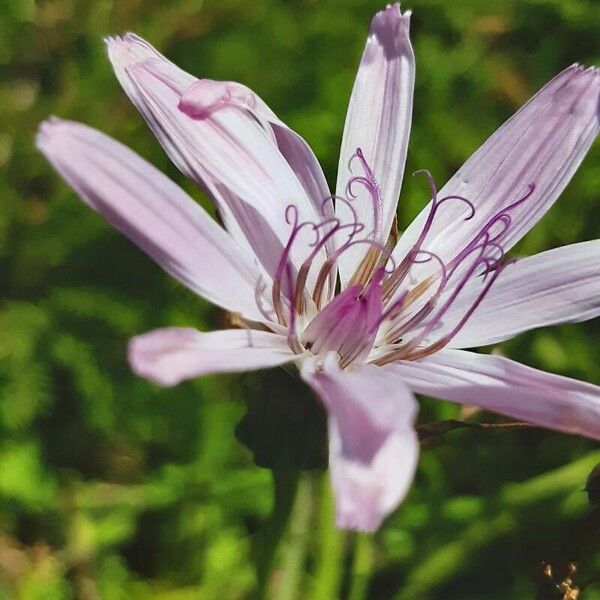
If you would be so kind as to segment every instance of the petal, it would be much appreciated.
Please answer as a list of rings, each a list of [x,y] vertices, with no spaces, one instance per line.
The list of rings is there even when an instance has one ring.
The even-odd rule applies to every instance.
[[[206,118],[218,110],[229,107],[235,107],[247,112],[260,122],[265,131],[273,140],[304,188],[308,198],[313,204],[315,211],[319,214],[324,213],[328,215],[332,214],[332,205],[329,188],[319,162],[307,142],[298,134],[281,121],[263,100],[247,86],[234,82],[203,79],[196,81],[183,95],[178,107],[190,117],[199,120]]]
[[[492,217],[524,197],[532,184],[536,187],[526,200],[509,210],[510,225],[498,241],[506,251],[524,236],[553,204],[572,177],[598,133],[600,125],[600,70],[592,68],[586,70],[574,64],[559,74],[543,88],[481,146],[438,193],[438,198],[459,195],[473,203],[476,212],[473,218],[465,220],[469,210],[463,202],[446,202],[438,212],[423,247],[446,260],[451,259],[475,237]],[[429,213],[428,205],[403,235],[394,253],[397,260],[405,255],[420,233]]]
[[[294,355],[287,344],[285,337],[269,332],[246,329],[226,330],[203,333],[191,328],[172,327],[148,332],[131,339],[128,348],[128,358],[132,369],[138,376],[146,378],[161,386],[173,386],[182,381],[211,373],[226,373],[260,369],[281,365],[294,359]]]
[[[234,237],[257,256],[269,274],[273,275],[291,232],[291,226],[286,220],[286,208],[291,205],[297,208],[299,222],[320,220],[305,188],[277,146],[273,138],[249,112],[233,104],[223,105],[220,110],[208,110],[193,119],[180,108],[180,102],[186,90],[200,81],[172,64],[146,42],[132,33],[122,37],[107,40],[109,55],[116,73],[126,92],[145,118],[168,154],[181,171],[199,184],[214,200],[226,227]],[[298,267],[309,251],[314,235],[303,230],[292,248],[291,261]],[[214,98],[213,90],[205,88],[209,101]],[[196,86],[194,98],[200,93]]]
[[[381,191],[380,206],[376,208],[380,220],[377,224],[372,198],[365,188],[357,185],[353,189],[358,196],[351,202],[360,222],[365,224],[365,232],[379,231],[378,240],[385,245],[395,214],[403,176],[411,124],[415,68],[414,56],[409,38],[410,11],[401,13],[399,4],[395,4],[376,14],[372,21],[367,41],[351,95],[345,125],[338,169],[336,196],[347,197],[347,185],[352,175],[362,175],[358,162],[352,158],[360,147]],[[340,274],[344,284],[349,280],[364,255],[364,246],[355,246],[340,257]],[[347,204],[337,201],[336,213],[342,222],[352,222],[353,216]]]
[[[456,349],[444,349],[433,355],[419,361],[393,363],[382,368],[401,376],[407,386],[414,392],[479,407],[547,428],[600,440],[600,387],[565,377],[543,372],[499,356],[479,354]]]
[[[555,324],[584,321],[600,315],[600,239],[558,248],[522,259],[507,267],[460,331],[449,342],[448,347],[459,348],[477,347],[500,342],[528,330]],[[435,332],[436,339],[451,330],[471,304],[475,301],[481,289],[480,281],[472,281],[466,286],[444,318],[443,326]]]
[[[216,304],[255,320],[266,320],[257,307],[256,296],[258,272],[253,263],[229,235],[211,219],[209,215],[182,190],[164,175],[136,154],[118,142],[95,130],[79,123],[52,119],[42,124],[36,141],[37,146],[60,174],[92,209],[103,215],[108,222],[128,237],[170,274],[192,290]]]
[[[373,531],[379,527],[383,519],[395,509],[405,496],[412,481],[418,458],[419,446],[417,436],[413,428],[418,406],[413,397],[398,378],[374,366],[363,364],[348,370],[340,370],[335,353],[329,353],[324,356],[305,361],[301,371],[302,377],[321,398],[329,413],[330,459],[331,478],[335,494],[337,526],[346,529]]]

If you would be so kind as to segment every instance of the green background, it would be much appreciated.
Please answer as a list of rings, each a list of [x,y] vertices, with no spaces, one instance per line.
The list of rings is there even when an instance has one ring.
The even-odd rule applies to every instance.
[[[205,378],[164,391],[134,377],[127,368],[124,348],[129,337],[152,328],[174,324],[222,328],[225,316],[172,281],[141,253],[82,204],[33,148],[36,125],[50,114],[87,122],[131,146],[206,203],[171,165],[112,75],[101,39],[105,35],[135,30],[185,69],[198,76],[237,80],[250,86],[311,143],[333,183],[347,100],[372,14],[383,6],[373,0],[0,0],[0,495],[0,598],[47,599],[80,598],[233,599],[249,597],[256,588],[255,562],[260,561],[260,531],[273,505],[271,471],[255,466],[252,453],[234,437],[248,401],[265,417],[255,440],[269,456],[288,425],[267,417],[283,406],[283,421],[294,411],[294,399],[304,393],[299,383],[256,375]],[[581,490],[589,472],[600,459],[599,447],[584,439],[535,430],[509,431],[464,430],[447,433],[442,443],[424,452],[410,497],[374,537],[347,535],[334,529],[327,476],[315,469],[302,476],[290,528],[277,553],[268,593],[275,598],[337,598],[489,600],[534,598],[541,560],[551,561],[558,572],[566,560],[576,560],[584,600],[600,599],[600,519]],[[417,61],[414,119],[407,173],[426,167],[441,184],[481,142],[551,76],[574,61],[600,65],[600,4],[595,0],[460,1],[414,0],[411,30]],[[599,236],[600,146],[595,146],[559,202],[512,254],[525,254]],[[599,384],[597,323],[534,331],[501,346],[503,354],[532,365]],[[404,227],[428,198],[424,181],[408,177],[402,192],[399,223]],[[423,400],[421,421],[458,417],[460,409],[447,403]]]

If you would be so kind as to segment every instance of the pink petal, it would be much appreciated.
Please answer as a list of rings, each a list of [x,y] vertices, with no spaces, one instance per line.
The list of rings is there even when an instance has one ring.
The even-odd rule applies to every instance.
[[[312,202],[316,212],[330,215],[333,211],[329,188],[319,162],[307,142],[298,134],[281,121],[263,100],[247,86],[235,82],[200,79],[182,95],[179,107],[184,113],[195,119],[204,119],[222,108],[233,107],[246,111],[260,122],[266,134],[271,136],[273,140],[304,188],[308,199]]]
[[[126,34],[123,38],[107,39],[109,55],[117,76],[130,98],[146,119],[160,142],[175,164],[213,198],[226,227],[234,237],[250,251],[254,252],[270,275],[274,274],[291,230],[290,224],[286,222],[286,207],[293,204],[298,210],[299,222],[320,220],[315,210],[315,202],[308,197],[306,189],[279,149],[273,138],[249,112],[233,104],[223,105],[220,110],[208,110],[201,116],[193,119],[180,109],[180,102],[186,90],[194,84],[199,85],[198,79],[181,71],[142,39],[132,34]],[[309,251],[314,235],[303,229],[292,249],[291,260],[298,267]],[[205,88],[208,103],[215,98],[213,90]],[[199,90],[196,86],[192,96],[198,101]]]
[[[417,462],[419,449],[418,439],[413,427],[418,408],[417,403],[399,378],[374,366],[363,364],[348,370],[340,370],[335,352],[304,362],[301,372],[303,378],[319,396],[327,408],[329,416],[329,443],[331,476],[335,494],[337,524],[339,528],[367,531],[372,531],[378,528],[385,517],[395,509],[405,496],[412,481]]]
[[[146,378],[162,386],[173,386],[182,381],[211,373],[226,373],[260,369],[281,365],[294,359],[294,355],[287,345],[286,338],[269,332],[252,330],[226,330],[203,333],[191,328],[172,327],[153,331],[137,336],[130,341],[128,349],[128,358],[132,369],[138,376]]]
[[[558,248],[522,259],[506,268],[464,326],[451,340],[447,346],[457,348],[477,347],[500,342],[528,330],[555,324],[584,321],[600,315],[600,241],[596,240]],[[441,328],[435,331],[437,339],[453,328],[467,308],[474,302],[481,289],[481,283],[475,279],[467,285],[445,317]]]
[[[352,202],[360,222],[365,224],[365,234],[379,228],[378,241],[385,244],[395,214],[403,176],[411,124],[415,66],[414,56],[409,38],[410,11],[401,13],[399,4],[395,4],[376,14],[372,21],[368,37],[351,96],[345,124],[339,164],[336,191],[337,196],[346,196],[346,185],[353,175],[362,174],[356,159],[349,164],[358,147],[361,149],[381,189],[380,224],[375,223],[372,199],[364,188],[354,187],[358,195]],[[356,246],[340,257],[340,274],[344,284],[349,280],[364,254],[365,246]],[[352,214],[344,202],[336,202],[336,212],[343,222],[352,222]]]
[[[37,139],[37,146],[54,167],[90,207],[104,216],[108,222],[124,234],[149,255],[170,274],[192,290],[226,309],[243,314],[250,319],[264,320],[255,301],[258,272],[253,263],[229,235],[211,219],[209,215],[182,190],[164,175],[136,154],[118,142],[95,130],[79,123],[52,119],[42,124]]]
[[[460,403],[472,405],[547,428],[600,440],[600,387],[565,377],[543,372],[499,356],[485,355],[454,349],[445,349],[420,361],[394,363],[381,368],[399,376],[412,391]]]
[[[525,196],[531,184],[535,186],[533,193],[523,202],[509,211],[510,226],[499,242],[506,251],[524,236],[553,204],[572,177],[599,132],[600,71],[592,68],[586,70],[575,65],[561,72],[541,90],[483,144],[438,193],[438,198],[453,195],[463,196],[473,203],[477,214],[469,220],[464,220],[470,210],[461,202],[447,202],[438,212],[423,247],[447,260],[455,256],[481,229],[492,216]],[[418,237],[429,212],[428,205],[402,236],[394,253],[395,258],[403,256]]]

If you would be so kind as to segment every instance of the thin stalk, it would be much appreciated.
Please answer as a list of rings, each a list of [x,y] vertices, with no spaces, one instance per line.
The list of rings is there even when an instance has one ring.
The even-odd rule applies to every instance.
[[[294,600],[299,597],[304,564],[309,536],[309,525],[312,512],[313,486],[309,476],[305,473],[300,480],[295,503],[284,548],[285,554],[283,560],[281,577],[278,583],[278,589],[276,597],[281,600]]]
[[[350,588],[348,596],[348,600],[363,600],[367,598],[368,588],[374,565],[374,550],[373,539],[371,535],[361,533],[356,535],[355,540],[354,555],[351,574]]]
[[[265,598],[276,553],[280,542],[286,530],[294,504],[298,487],[300,471],[287,464],[283,464],[273,469],[274,497],[274,504],[272,512],[268,520],[256,535],[255,546],[255,557],[257,577],[257,587],[254,597],[258,600]]]
[[[318,528],[319,534],[315,575],[313,579],[313,584],[309,598],[316,600],[328,600],[341,597],[339,592],[343,573],[343,567],[345,539],[345,532],[336,528],[331,485],[328,473],[324,473],[321,477],[320,494],[320,511]]]

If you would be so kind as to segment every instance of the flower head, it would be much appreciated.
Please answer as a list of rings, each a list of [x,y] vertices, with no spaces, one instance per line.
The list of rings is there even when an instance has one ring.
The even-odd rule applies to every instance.
[[[600,311],[600,245],[597,241],[575,244],[510,263],[504,256],[559,197],[599,131],[600,72],[573,65],[555,77],[489,139],[439,191],[429,172],[422,171],[431,201],[400,238],[395,228],[395,213],[404,171],[412,113],[415,62],[409,38],[409,14],[395,4],[374,16],[352,93],[344,130],[335,194],[331,193],[309,144],[284,124],[256,94],[242,84],[198,79],[182,71],[133,33],[107,40],[108,52],[119,81],[176,165],[211,197],[225,227],[218,225],[176,185],[123,145],[84,125],[52,119],[41,125],[37,146],[86,202],[190,289],[238,316],[243,328],[209,333],[174,327],[141,335],[130,341],[129,358],[135,372],[165,386],[210,372],[242,371],[296,362],[305,381],[317,392],[329,414],[330,460],[339,527],[372,531],[397,506],[408,490],[418,458],[418,441],[413,426],[417,411],[414,392],[472,404],[547,427],[600,439],[600,388],[533,369],[506,359],[461,350],[496,343],[533,327],[596,317]]]

